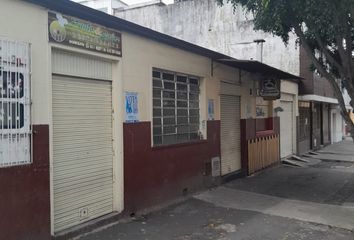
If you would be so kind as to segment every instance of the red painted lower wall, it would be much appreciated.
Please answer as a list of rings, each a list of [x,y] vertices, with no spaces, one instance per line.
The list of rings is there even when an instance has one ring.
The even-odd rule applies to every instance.
[[[201,141],[194,143],[166,146],[154,148],[151,147],[151,127],[150,122],[143,122],[131,124],[124,124],[124,192],[125,214],[135,213],[137,211],[158,205],[182,196],[185,190],[192,191],[205,187],[206,178],[210,177],[210,167],[211,157],[220,156],[220,121],[208,121],[207,126],[208,135],[206,140]]]
[[[0,240],[45,240],[50,239],[50,201],[49,178],[49,131],[48,125],[37,125],[33,127],[33,163],[29,165],[5,168],[0,168]]]

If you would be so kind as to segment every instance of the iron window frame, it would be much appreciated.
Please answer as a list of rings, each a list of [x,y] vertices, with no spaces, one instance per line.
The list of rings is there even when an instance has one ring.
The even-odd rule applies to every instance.
[[[201,78],[197,76],[183,73],[156,68],[152,68],[152,138],[153,146],[162,146],[169,145],[192,142],[201,139],[200,124],[200,92]],[[163,74],[173,76],[173,78],[167,79]],[[169,123],[165,123],[168,119]],[[156,75],[158,72],[159,76]]]

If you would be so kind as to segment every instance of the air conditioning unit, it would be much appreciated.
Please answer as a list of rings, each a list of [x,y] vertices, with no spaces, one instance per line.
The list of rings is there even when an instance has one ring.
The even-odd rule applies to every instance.
[[[221,164],[220,157],[214,157],[214,159],[213,157],[211,161],[212,171],[212,176],[215,177],[219,177],[221,174]]]

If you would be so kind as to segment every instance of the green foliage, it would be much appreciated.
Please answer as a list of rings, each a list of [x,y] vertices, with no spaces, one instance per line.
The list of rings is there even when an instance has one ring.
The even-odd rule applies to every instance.
[[[345,106],[341,90],[341,85],[337,79],[341,79],[343,84],[352,100],[352,106],[354,109],[354,62],[353,58],[354,54],[354,0],[216,0],[221,6],[225,3],[231,3],[234,9],[241,5],[249,12],[253,13],[254,19],[255,30],[262,30],[266,32],[271,33],[282,38],[283,42],[287,44],[291,33],[295,33],[299,37],[299,42],[307,53],[313,64],[312,68],[317,69],[320,74],[327,79],[333,88],[340,105],[343,116],[348,124],[352,126],[353,140],[354,138],[354,125],[346,114]]]
[[[231,2],[234,7],[241,5],[254,14],[254,19],[255,29],[269,32],[281,37],[286,44],[289,39],[289,33],[292,32],[295,26],[300,26],[304,24],[308,29],[307,34],[310,39],[314,37],[310,35],[315,33],[321,36],[329,46],[334,41],[333,36],[339,33],[344,35],[345,29],[345,24],[348,19],[347,16],[350,15],[354,8],[354,0],[217,0],[221,5],[225,2]]]

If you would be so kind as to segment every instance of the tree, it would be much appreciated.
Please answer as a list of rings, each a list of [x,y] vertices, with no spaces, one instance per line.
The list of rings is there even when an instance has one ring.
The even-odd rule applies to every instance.
[[[335,95],[338,100],[342,115],[345,121],[350,128],[351,135],[354,141],[354,125],[346,108],[342,93],[342,86],[346,89],[351,99],[350,105],[354,108],[354,62],[353,58],[354,40],[354,0],[217,0],[218,3],[222,5],[226,2],[231,3],[234,9],[239,5],[243,6],[247,11],[253,13],[254,19],[255,30],[262,30],[275,35],[281,37],[284,43],[288,43],[290,33],[296,33],[300,43],[313,63],[313,67],[325,78],[328,80],[333,89]]]

